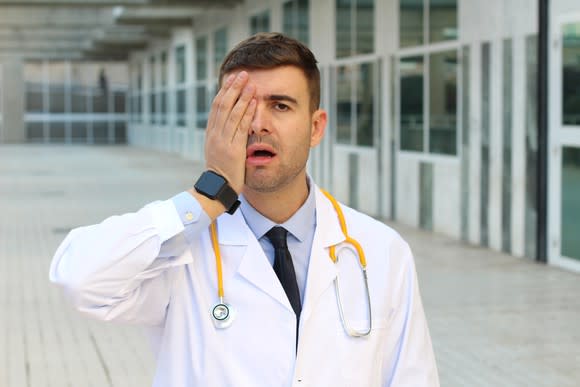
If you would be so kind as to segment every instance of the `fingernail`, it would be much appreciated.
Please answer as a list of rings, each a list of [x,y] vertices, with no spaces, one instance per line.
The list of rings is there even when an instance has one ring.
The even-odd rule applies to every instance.
[[[246,79],[248,75],[247,73],[248,72],[242,71],[238,74],[238,78],[241,80],[242,80]]]
[[[235,74],[230,74],[226,79],[226,84],[230,84],[235,78]]]

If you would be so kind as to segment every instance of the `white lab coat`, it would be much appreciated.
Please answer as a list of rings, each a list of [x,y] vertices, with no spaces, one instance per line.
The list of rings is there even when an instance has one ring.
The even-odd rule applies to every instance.
[[[328,200],[316,189],[317,227],[314,238],[300,323],[299,348],[295,353],[295,316],[284,292],[260,245],[246,224],[240,210],[232,216],[226,214],[218,218],[218,232],[222,258],[226,302],[235,307],[236,315],[232,325],[226,329],[216,329],[209,312],[217,300],[216,265],[208,231],[204,230],[189,244],[180,235],[184,227],[171,201],[155,202],[135,213],[107,219],[102,224],[74,229],[61,244],[52,262],[50,276],[52,281],[62,285],[76,308],[96,318],[142,324],[151,337],[157,361],[154,387],[229,386],[313,386],[402,386],[414,387],[439,385],[433,350],[420,297],[412,254],[408,246],[397,233],[382,223],[343,206],[350,234],[362,244],[366,254],[372,311],[372,331],[368,337],[354,338],[347,336],[341,322],[333,282],[339,273],[342,302],[348,322],[353,328],[364,328],[369,322],[361,273],[355,257],[346,249],[341,254],[338,268],[329,258],[328,247],[345,241],[336,214]],[[172,237],[171,243],[161,244]]]

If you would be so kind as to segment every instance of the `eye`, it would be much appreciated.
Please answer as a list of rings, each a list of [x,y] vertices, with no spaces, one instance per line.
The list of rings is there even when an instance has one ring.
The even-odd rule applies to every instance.
[[[275,109],[283,112],[289,110],[289,106],[283,103],[275,103],[274,106]]]

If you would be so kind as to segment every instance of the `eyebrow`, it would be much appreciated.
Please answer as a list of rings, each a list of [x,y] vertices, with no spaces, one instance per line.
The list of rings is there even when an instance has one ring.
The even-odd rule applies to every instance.
[[[265,99],[272,101],[285,101],[290,102],[296,105],[298,105],[298,101],[294,98],[287,95],[278,94],[274,94],[266,97]]]

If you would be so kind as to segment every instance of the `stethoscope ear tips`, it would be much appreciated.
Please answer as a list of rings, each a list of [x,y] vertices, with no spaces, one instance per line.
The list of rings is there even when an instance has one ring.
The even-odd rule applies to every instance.
[[[216,328],[221,329],[229,327],[232,323],[235,316],[234,310],[230,305],[223,303],[218,303],[211,309],[212,320]]]

